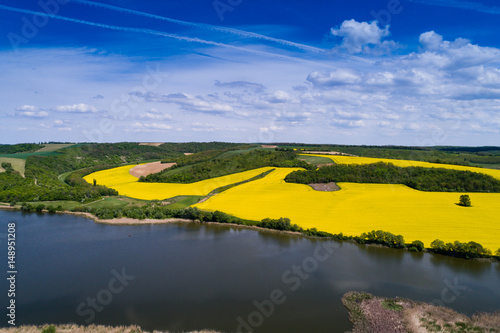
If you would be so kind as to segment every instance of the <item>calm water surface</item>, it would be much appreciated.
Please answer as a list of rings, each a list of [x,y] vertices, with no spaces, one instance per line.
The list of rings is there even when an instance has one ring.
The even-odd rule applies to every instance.
[[[477,311],[492,311],[500,309],[500,269],[498,264],[482,263],[339,242],[312,240],[299,237],[223,226],[208,226],[197,224],[182,224],[131,226],[113,226],[96,224],[86,218],[64,215],[40,215],[0,211],[0,242],[4,256],[2,267],[6,267],[6,245],[7,223],[15,221],[17,240],[17,324],[69,323],[119,325],[136,324],[147,330],[185,331],[206,328],[229,332],[235,331],[242,321],[258,332],[343,332],[351,328],[346,311],[339,300],[346,291],[356,290],[389,297],[399,296],[417,300],[440,302],[469,315]],[[1,283],[1,305],[5,310],[7,285],[5,277]],[[1,325],[8,326],[4,313]],[[95,298],[95,310],[90,303]]]

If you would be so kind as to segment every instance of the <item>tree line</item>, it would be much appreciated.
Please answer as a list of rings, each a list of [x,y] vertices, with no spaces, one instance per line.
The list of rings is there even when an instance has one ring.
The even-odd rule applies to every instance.
[[[24,152],[33,152],[40,149],[44,147],[44,145],[31,143],[23,143],[25,144],[6,145],[0,144],[0,154],[12,154]]]
[[[300,167],[311,170],[315,168],[308,163],[297,158],[297,153],[293,151],[272,151],[259,149],[240,154],[219,158],[215,158],[194,164],[191,168],[175,173],[169,173],[170,169],[164,170],[158,173],[152,174],[145,177],[141,177],[140,181],[149,182],[182,183],[191,183],[207,179],[250,170],[262,167]]]
[[[395,184],[403,184],[414,189],[424,191],[455,192],[500,192],[500,181],[488,175],[469,171],[463,171],[440,168],[408,167],[398,167],[391,163],[378,162],[378,163],[358,165],[354,164],[350,165],[340,164],[322,167],[316,170],[296,171],[286,175],[285,182],[305,184],[337,182],[366,183]]]

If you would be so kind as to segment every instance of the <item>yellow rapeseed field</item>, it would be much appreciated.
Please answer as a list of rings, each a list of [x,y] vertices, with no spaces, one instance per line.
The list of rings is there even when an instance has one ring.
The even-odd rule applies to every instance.
[[[138,178],[132,176],[128,171],[137,165],[130,165],[121,167],[96,172],[84,177],[84,179],[91,184],[94,178],[99,185],[104,185],[118,191],[120,195],[128,196],[133,198],[147,200],[160,200],[181,195],[191,195],[202,196],[206,195],[216,188],[243,181],[258,175],[273,168],[268,167],[256,169],[248,171],[215,178],[189,184],[157,183],[150,183],[138,182]]]
[[[332,233],[343,233],[347,235],[357,235],[372,230],[382,230],[403,235],[406,241],[421,240],[427,247],[436,237],[446,242],[461,241],[475,241],[494,251],[500,248],[500,193],[469,193],[473,207],[461,207],[456,204],[461,193],[442,193],[417,191],[402,185],[339,183],[341,190],[334,192],[317,192],[307,185],[285,183],[284,179],[286,175],[298,168],[277,168],[273,172],[261,179],[237,186],[214,196],[202,203],[196,204],[195,207],[208,210],[219,210],[245,219],[258,220],[268,217],[272,218],[287,217],[304,228],[313,228]],[[180,195],[206,195],[216,188],[245,180],[271,169],[267,167],[189,184],[141,183],[128,172],[135,165],[131,165],[93,173],[84,178],[90,183],[95,179],[98,183],[115,189],[122,195],[145,200],[164,199]],[[330,158],[337,163],[374,163],[379,161],[390,162],[399,166],[411,166],[440,167],[481,172],[500,179],[500,170],[487,169],[401,160],[339,156],[317,155]]]
[[[245,219],[260,220],[267,217],[273,218],[286,217],[304,228],[313,228],[332,233],[342,233],[346,235],[357,235],[372,230],[382,230],[403,235],[406,241],[421,240],[427,247],[436,237],[446,242],[461,241],[475,241],[494,251],[500,247],[500,194],[476,193],[469,193],[474,207],[461,207],[456,204],[461,193],[442,193],[417,191],[402,185],[338,183],[342,190],[334,192],[317,192],[307,185],[285,183],[283,179],[290,172],[297,169],[279,168],[264,178],[235,187],[215,196],[204,202],[194,205],[201,209],[223,211]]]
[[[458,170],[463,171],[469,171],[487,174],[495,178],[500,179],[500,170],[491,169],[456,165],[444,164],[433,163],[417,161],[406,160],[390,159],[376,158],[362,157],[340,156],[336,155],[318,155],[306,154],[309,155],[323,157],[328,158],[338,164],[370,164],[380,162],[391,163],[397,166],[401,167],[418,166],[428,168],[441,168]]]

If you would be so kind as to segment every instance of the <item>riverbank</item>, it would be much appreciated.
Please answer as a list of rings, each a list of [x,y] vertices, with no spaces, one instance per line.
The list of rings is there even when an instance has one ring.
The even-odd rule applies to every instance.
[[[349,319],[353,324],[353,329],[351,333],[394,333],[447,332],[500,332],[500,310],[494,313],[482,313],[476,314],[471,317],[458,313],[448,308],[401,298],[390,299],[360,292],[348,292],[342,297],[342,302],[349,312]]]
[[[55,333],[59,332],[70,333],[150,333],[150,332],[143,330],[138,326],[106,326],[98,325],[80,326],[78,325],[69,324],[65,325],[31,325],[8,328],[0,328],[0,333]],[[210,330],[199,330],[195,331],[190,331],[185,333],[219,333],[218,331]],[[156,333],[169,333],[169,331],[153,331]]]

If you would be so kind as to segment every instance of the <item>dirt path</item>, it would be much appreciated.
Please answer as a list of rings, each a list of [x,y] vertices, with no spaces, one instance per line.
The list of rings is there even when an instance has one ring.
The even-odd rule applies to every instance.
[[[162,163],[158,161],[159,162],[154,162],[141,165],[139,165],[131,169],[130,169],[129,173],[135,177],[139,178],[142,176],[146,176],[150,174],[159,172],[172,166],[176,164],[177,163]]]

